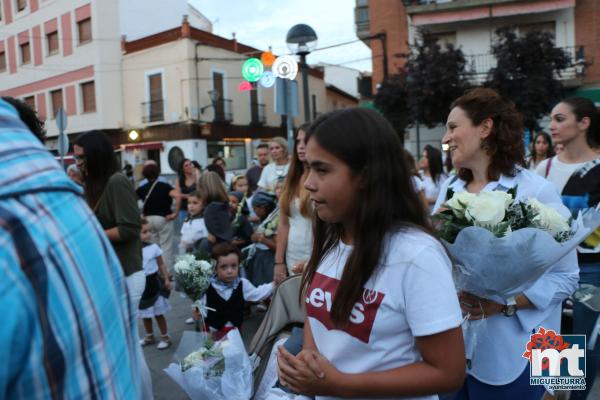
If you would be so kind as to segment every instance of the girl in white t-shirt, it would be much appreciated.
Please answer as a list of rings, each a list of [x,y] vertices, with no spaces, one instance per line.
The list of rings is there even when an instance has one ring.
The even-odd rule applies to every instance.
[[[309,192],[316,212],[313,250],[303,276],[302,293],[307,312],[303,350],[295,357],[280,346],[278,360],[281,383],[292,391],[322,399],[349,397],[358,398],[419,398],[436,399],[435,393],[445,393],[458,388],[464,379],[465,355],[460,325],[462,318],[451,274],[451,264],[441,244],[430,233],[425,210],[411,184],[409,167],[404,157],[399,157],[401,145],[394,130],[385,119],[372,109],[356,108],[333,111],[318,118],[307,131],[306,157],[309,170],[304,185]]]
[[[262,171],[260,178],[257,184],[259,188],[261,188],[265,191],[274,193],[275,186],[278,182],[283,181],[287,175],[289,167],[287,141],[282,137],[274,137],[269,143],[269,150],[272,162],[267,165]]]

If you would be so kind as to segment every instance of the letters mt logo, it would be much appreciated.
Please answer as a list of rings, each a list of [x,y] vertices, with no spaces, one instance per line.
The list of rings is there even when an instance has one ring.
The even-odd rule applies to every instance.
[[[522,356],[530,361],[530,385],[546,385],[552,390],[585,390],[585,361],[586,339],[585,335],[561,335],[552,330],[547,330],[540,326],[538,332],[530,335],[530,340],[526,345],[526,350]]]
[[[308,290],[306,298],[306,305],[307,315],[318,320],[329,330],[336,329],[330,317],[330,314],[335,294],[339,285],[340,281],[322,274],[316,273]],[[354,305],[351,311],[348,324],[341,330],[362,341],[368,344],[375,319],[379,308],[385,295],[377,291],[365,288],[360,298]]]

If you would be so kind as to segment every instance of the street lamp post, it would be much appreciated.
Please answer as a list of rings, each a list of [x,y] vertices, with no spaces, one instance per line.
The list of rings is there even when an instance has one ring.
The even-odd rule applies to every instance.
[[[309,26],[305,24],[297,24],[288,31],[286,39],[287,45],[291,52],[300,56],[300,64],[302,68],[303,90],[304,110],[305,122],[309,122],[310,120],[309,90],[308,85],[308,66],[306,62],[306,57],[316,46],[318,37],[315,31]]]

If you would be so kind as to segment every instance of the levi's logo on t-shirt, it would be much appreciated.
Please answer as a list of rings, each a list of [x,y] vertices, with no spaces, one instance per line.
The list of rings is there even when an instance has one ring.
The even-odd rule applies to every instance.
[[[317,272],[313,278],[305,299],[307,315],[318,320],[329,330],[336,329],[330,317],[330,314],[333,303],[334,297],[340,281]],[[376,316],[385,294],[372,290],[364,288],[361,298],[354,305],[351,311],[348,324],[341,330],[362,341],[368,343]]]

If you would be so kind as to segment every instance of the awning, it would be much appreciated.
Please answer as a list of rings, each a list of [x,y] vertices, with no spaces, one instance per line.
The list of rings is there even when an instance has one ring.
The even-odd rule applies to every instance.
[[[450,23],[491,18],[528,14],[540,13],[575,7],[575,0],[547,0],[543,1],[520,3],[496,4],[492,5],[459,9],[450,9],[446,11],[430,12],[425,12],[412,15],[412,23],[416,26]]]
[[[581,89],[577,90],[570,94],[572,96],[577,96],[587,98],[593,101],[597,107],[600,106],[600,88],[596,88],[594,89]]]
[[[163,142],[146,142],[142,143],[135,143],[131,144],[121,145],[121,149],[127,152],[131,152],[137,149],[138,150],[163,150],[164,148]]]

